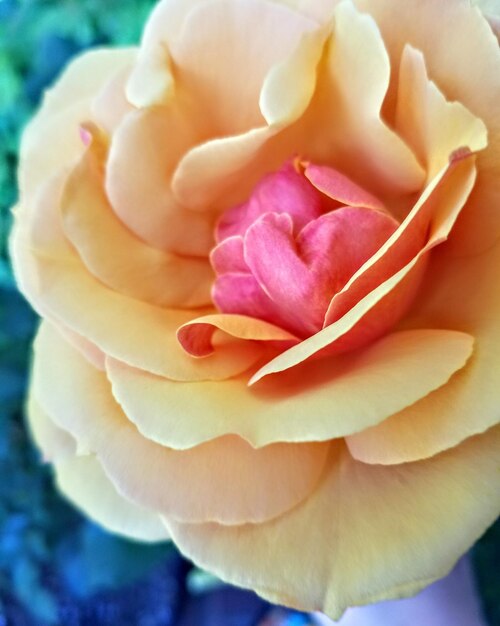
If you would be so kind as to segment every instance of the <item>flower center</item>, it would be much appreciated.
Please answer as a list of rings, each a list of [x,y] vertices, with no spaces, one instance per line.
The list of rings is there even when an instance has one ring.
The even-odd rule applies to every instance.
[[[221,312],[246,315],[273,323],[292,332],[302,339],[322,330],[331,300],[348,282],[351,277],[368,261],[400,225],[383,207],[380,201],[339,172],[328,167],[296,161],[288,161],[279,171],[265,176],[256,187],[248,201],[227,211],[219,221],[216,231],[217,244],[210,255],[216,278],[212,292],[214,303]]]

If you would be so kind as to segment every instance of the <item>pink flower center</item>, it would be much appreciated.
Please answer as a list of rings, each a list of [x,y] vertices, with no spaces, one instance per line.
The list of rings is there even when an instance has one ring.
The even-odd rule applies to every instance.
[[[325,317],[332,299],[387,240],[399,225],[375,197],[332,168],[299,162],[288,162],[278,171],[263,177],[248,201],[227,211],[219,221],[216,231],[217,245],[210,255],[216,278],[212,293],[214,303],[221,312],[246,315],[273,323],[305,339],[325,326]]]

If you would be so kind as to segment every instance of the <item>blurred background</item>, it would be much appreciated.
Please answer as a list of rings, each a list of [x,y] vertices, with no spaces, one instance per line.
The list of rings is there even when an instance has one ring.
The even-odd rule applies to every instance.
[[[269,605],[253,594],[227,586],[191,566],[168,544],[144,545],[121,539],[107,533],[83,518],[55,492],[50,468],[43,466],[27,435],[23,415],[23,403],[29,360],[30,344],[37,320],[16,290],[8,260],[7,241],[11,220],[9,208],[16,202],[16,173],[18,144],[23,127],[37,106],[45,88],[53,81],[68,60],[86,48],[101,45],[120,46],[138,42],[143,24],[156,0],[0,0],[0,626],[40,626],[56,624],[71,626],[305,626],[312,623],[308,616]],[[483,607],[490,626],[500,626],[500,523],[496,524],[472,551],[472,561]]]

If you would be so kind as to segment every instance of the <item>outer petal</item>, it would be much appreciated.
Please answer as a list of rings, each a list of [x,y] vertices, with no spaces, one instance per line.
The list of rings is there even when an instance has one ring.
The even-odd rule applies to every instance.
[[[265,524],[226,528],[216,524],[187,525],[165,520],[174,540],[183,553],[200,565],[231,583],[254,589],[271,600],[306,610],[321,610],[337,620],[347,607],[413,594],[449,571],[457,559],[495,519],[500,509],[500,482],[490,479],[500,471],[500,427],[428,461],[389,468],[368,466],[355,462],[340,444],[332,453],[329,469],[322,482],[309,499],[284,516]]]
[[[31,433],[42,453],[44,462],[57,462],[74,456],[76,452],[76,443],[73,437],[66,431],[57,426],[46,414],[40,407],[33,397],[29,397],[26,409],[26,415]]]
[[[61,207],[64,231],[92,274],[110,287],[126,295],[158,305],[179,308],[187,308],[211,305],[210,286],[213,279],[213,273],[207,259],[183,258],[178,255],[152,248],[135,237],[126,229],[113,212],[103,191],[102,171],[97,149],[91,147],[71,173],[66,184]]]
[[[82,153],[84,148],[79,136],[79,125],[91,117],[91,100],[117,69],[126,65],[135,54],[135,48],[111,50],[93,50],[82,55],[70,64],[51,90],[46,93],[42,107],[25,129],[21,148],[19,178],[21,197],[23,203],[29,202],[39,185],[62,166],[66,166]]]
[[[168,539],[169,535],[161,521],[159,515],[133,503],[119,494],[103,470],[98,460],[93,456],[88,455],[75,457],[56,463],[55,468],[57,484],[62,493],[77,507],[88,516],[109,530],[134,539],[151,542]]]
[[[126,417],[113,397],[106,375],[94,368],[44,323],[37,339],[33,378],[33,394],[58,425],[70,431],[81,446],[96,454],[106,473],[120,493],[140,505],[185,521],[217,521],[224,524],[257,523],[281,514],[302,501],[317,483],[322,472],[329,447],[329,443],[295,444],[277,444],[256,450],[237,436],[224,437],[186,451],[176,451],[159,445],[143,437]],[[142,459],[148,462],[131,463],[131,459]]]
[[[429,75],[449,100],[460,102],[485,123],[489,134],[489,148],[479,155],[478,169],[481,173],[480,181],[470,199],[451,241],[459,255],[488,249],[500,235],[500,222],[498,214],[500,203],[500,180],[498,173],[500,158],[499,144],[500,138],[500,117],[497,112],[500,99],[500,48],[491,28],[478,9],[471,8],[470,2],[436,2],[432,0],[410,0],[405,3],[405,10],[395,13],[393,0],[356,0],[356,5],[372,14],[381,31],[390,55],[395,83],[398,76],[398,68],[404,46],[409,43],[423,52]],[[394,84],[391,97],[395,96]]]
[[[216,437],[232,433],[238,434],[256,447],[279,441],[323,441],[353,433],[379,422],[403,406],[408,406],[434,389],[446,383],[452,373],[461,368],[471,354],[473,339],[469,335],[449,331],[418,330],[389,335],[360,353],[308,362],[304,367],[294,369],[273,379],[269,379],[249,390],[244,377],[219,383],[178,384],[128,367],[116,361],[108,360],[107,367],[114,394],[130,418],[145,436],[175,448],[189,448]]]
[[[500,312],[500,291],[498,287],[498,268],[500,264],[500,245],[488,252],[473,258],[450,260],[443,254],[437,258],[413,315],[407,325],[419,325],[423,319],[432,320],[439,326],[458,329],[473,333],[476,339],[474,356],[466,368],[452,378],[447,385],[375,427],[348,438],[348,444],[354,456],[366,462],[393,464],[426,458],[457,444],[470,436],[484,431],[499,422],[498,357],[500,350],[500,331],[498,323]]]

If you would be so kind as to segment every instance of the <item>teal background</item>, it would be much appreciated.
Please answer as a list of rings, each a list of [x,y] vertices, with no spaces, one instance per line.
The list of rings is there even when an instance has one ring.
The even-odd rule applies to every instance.
[[[120,45],[138,42],[145,18],[154,4],[152,0],[0,0],[0,626],[59,624],[66,626],[102,625],[177,626],[251,626],[273,616],[276,624],[300,625],[310,623],[306,616],[293,612],[274,609],[252,594],[221,585],[197,572],[168,545],[146,546],[123,540],[108,534],[83,518],[55,492],[50,469],[42,466],[25,430],[22,412],[31,341],[36,322],[35,316],[15,289],[7,253],[7,239],[11,221],[9,209],[16,199],[15,175],[20,132],[39,102],[43,90],[56,76],[67,60],[83,49],[101,44]],[[483,604],[491,626],[500,626],[500,526],[498,522],[473,549],[473,560]]]

